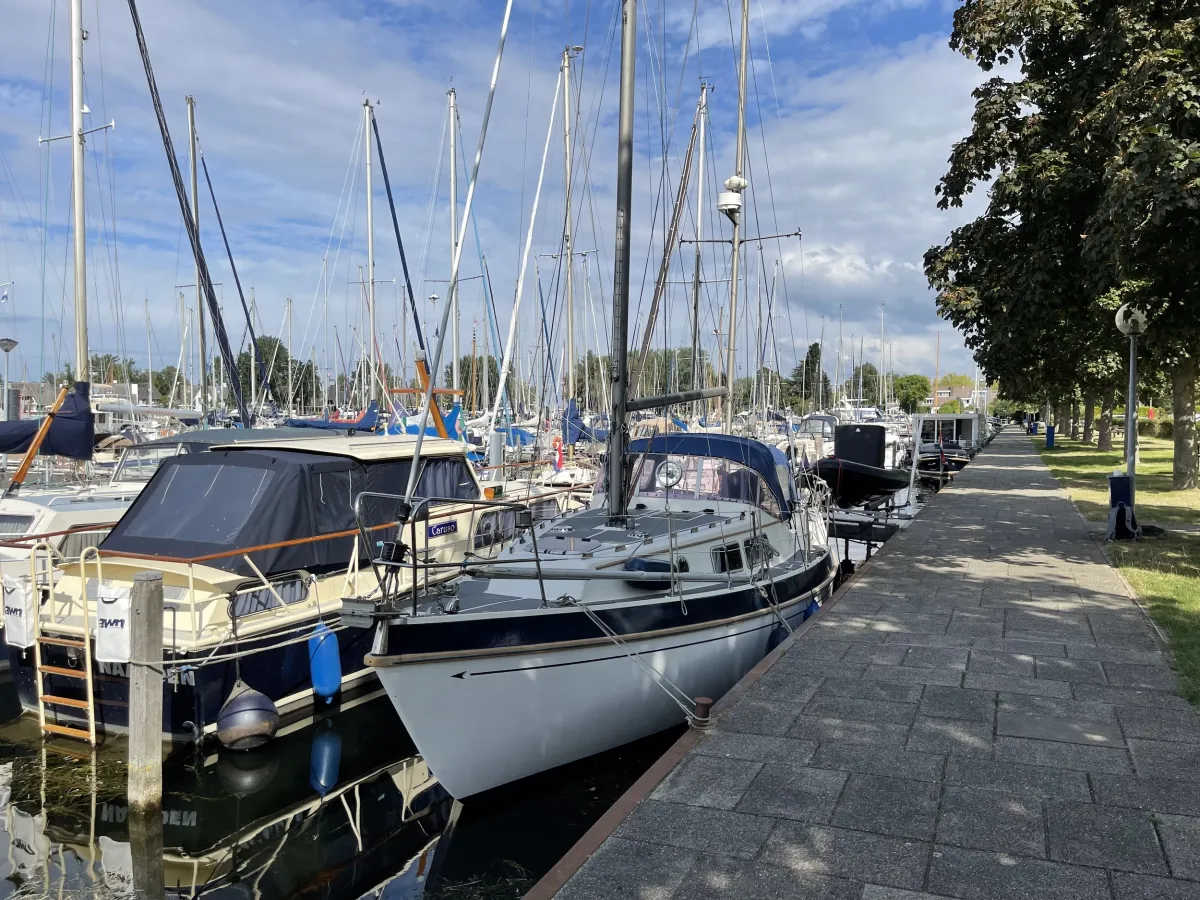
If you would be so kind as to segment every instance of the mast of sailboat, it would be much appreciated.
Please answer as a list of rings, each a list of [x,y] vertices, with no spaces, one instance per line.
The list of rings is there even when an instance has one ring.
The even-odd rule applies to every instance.
[[[195,286],[198,323],[200,366],[199,378],[200,388],[200,409],[202,413],[207,411],[208,382],[207,369],[207,345],[203,290],[198,261],[195,265]],[[189,167],[192,215],[197,228],[199,228],[197,153],[198,146],[195,118],[195,102],[193,96],[187,94],[186,98],[189,137]]]
[[[701,262],[701,253],[703,234],[705,139],[707,108],[707,98],[709,85],[702,81],[697,116],[698,135],[696,223],[696,239],[692,288],[692,304],[691,317],[692,333],[691,356],[692,365],[691,390],[700,388],[700,364],[699,313]],[[699,417],[700,405],[698,401],[693,414]]]
[[[293,304],[292,297],[286,298],[287,332],[288,374],[288,396],[286,407],[288,415],[293,415],[294,392],[293,379],[292,335]]]
[[[566,342],[567,396],[564,400],[564,407],[576,397],[575,362],[575,342],[573,272],[572,184],[573,179],[572,158],[572,120],[574,112],[571,101],[571,82],[570,61],[573,55],[582,51],[582,47],[567,46],[562,53],[561,73],[564,95],[563,123],[564,181],[564,262],[566,318]],[[568,459],[573,460],[573,444],[567,446]]]
[[[374,338],[376,331],[376,320],[374,276],[373,195],[372,168],[371,129],[373,110],[369,100],[364,99],[363,108],[366,208],[367,273],[365,278],[368,313],[369,338],[367,342],[369,357],[369,370],[371,374],[367,386],[367,401],[378,399],[376,383],[374,376],[377,370],[377,346]]]
[[[457,117],[456,90],[452,87],[447,91],[448,105],[449,137],[448,149],[450,158],[449,177],[449,200],[450,246],[451,260],[455,255],[458,243],[457,156]],[[458,391],[461,387],[460,360],[460,337],[459,330],[458,285],[452,280],[448,288],[447,302],[450,306],[452,338],[452,388]]]
[[[71,49],[71,121],[74,281],[75,345],[75,367],[76,381],[86,383],[90,380],[89,367],[86,283],[86,231],[84,177],[85,172],[84,149],[85,140],[83,114],[84,110],[82,0],[71,0],[69,17]]]
[[[616,199],[613,305],[612,419],[609,435],[607,466],[607,493],[610,524],[624,524],[627,518],[627,500],[625,492],[625,451],[627,440],[626,416],[628,369],[628,320],[631,241],[631,219],[637,24],[637,0],[622,0],[622,21]]]
[[[749,52],[749,0],[741,0],[741,23],[735,175],[724,184],[727,190],[740,193],[746,188],[745,171],[746,127],[745,116],[747,85],[747,67]],[[741,239],[741,214],[732,215],[733,226],[731,255],[730,320],[726,370],[727,388],[727,411],[724,417],[723,428],[726,434],[731,433],[734,410],[734,387],[736,380],[736,343],[738,291]]]
[[[153,371],[153,362],[151,340],[151,324],[148,297],[145,300],[145,316],[147,345],[148,379],[147,402],[149,406],[154,406]]]
[[[880,343],[880,366],[878,376],[878,403],[881,409],[886,409],[885,384],[885,376],[886,366],[884,337],[885,331],[885,301],[881,301],[881,320]]]
[[[257,411],[258,407],[257,400],[257,383],[256,348],[252,348],[249,357],[251,396],[251,409]],[[255,288],[251,285],[250,316],[252,325],[256,317]]]

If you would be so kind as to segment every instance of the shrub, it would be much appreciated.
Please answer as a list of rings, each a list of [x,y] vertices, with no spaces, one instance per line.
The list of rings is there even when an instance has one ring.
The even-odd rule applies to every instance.
[[[1152,437],[1156,437],[1158,433],[1158,426],[1156,422],[1148,419],[1138,421],[1137,430],[1139,436]]]
[[[1172,419],[1163,419],[1158,424],[1158,430],[1157,437],[1165,439],[1173,439],[1174,435],[1174,424]]]

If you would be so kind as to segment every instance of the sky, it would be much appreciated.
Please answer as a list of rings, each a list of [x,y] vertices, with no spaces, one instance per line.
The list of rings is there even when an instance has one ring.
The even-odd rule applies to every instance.
[[[458,201],[462,220],[504,14],[501,0],[257,0],[173,0],[139,7],[151,59],[183,177],[189,165],[185,95],[195,97],[198,136],[247,302],[253,294],[260,332],[286,337],[289,297],[293,354],[338,371],[367,346],[363,274],[367,262],[362,103],[374,104],[417,305],[433,351],[451,266],[447,89],[454,87],[459,108]],[[879,361],[881,325],[896,372],[973,371],[960,336],[938,318],[920,266],[923,253],[976,210],[938,211],[933,193],[953,143],[967,133],[979,70],[947,48],[953,0],[757,0],[750,5],[751,60],[746,113],[748,181],[744,234],[750,238],[801,231],[802,236],[745,243],[735,340],[740,374],[759,357],[788,373],[808,343],[824,339],[826,361],[835,359],[840,331],[845,355]],[[615,211],[619,16],[614,0],[518,0],[513,8],[462,250],[459,347],[463,354],[506,339],[526,240],[531,248],[516,328],[515,358],[527,378],[562,366],[565,353],[564,274],[558,265],[564,222],[563,99],[551,124],[563,47],[584,47],[572,60],[575,352],[608,351]],[[159,367],[177,363],[195,314],[195,272],[126,4],[84,0],[86,128],[116,124],[87,138],[89,346]],[[0,42],[0,284],[0,329],[19,340],[12,377],[35,377],[73,355],[69,143],[38,141],[70,131],[68,0],[7,0]],[[680,237],[730,238],[730,225],[715,212],[715,193],[735,169],[737,11],[720,3],[639,3],[631,314],[640,342],[702,83],[711,85],[701,204],[693,174],[681,218]],[[401,306],[404,278],[377,159],[373,179],[376,340],[384,357],[411,366],[414,331]],[[710,355],[729,341],[729,245],[702,243],[701,334]],[[694,243],[672,252],[653,347],[688,345]],[[200,231],[235,354],[245,343],[245,318],[201,173]],[[536,220],[530,225],[544,147],[548,147]]]

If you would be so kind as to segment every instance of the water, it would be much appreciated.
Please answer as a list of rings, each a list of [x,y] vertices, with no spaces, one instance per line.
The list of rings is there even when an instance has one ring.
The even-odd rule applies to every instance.
[[[167,898],[378,898],[382,900],[515,899],[532,886],[679,735],[681,728],[458,803],[447,795],[419,756],[385,696],[292,730],[258,751],[240,754],[207,745],[204,752],[177,749],[164,764],[162,865]],[[111,739],[92,756],[85,746],[68,742],[43,746],[34,719],[10,718],[0,729],[0,897],[131,897],[135,868],[155,865],[140,858],[137,842],[131,842],[125,787],[124,742]],[[15,716],[17,708],[11,682],[0,682],[0,714]]]

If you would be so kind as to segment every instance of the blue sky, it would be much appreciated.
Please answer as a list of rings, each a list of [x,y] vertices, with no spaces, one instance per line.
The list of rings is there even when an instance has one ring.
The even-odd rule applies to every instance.
[[[196,97],[198,130],[243,283],[254,288],[263,331],[281,334],[286,297],[294,301],[293,352],[336,367],[362,338],[358,266],[365,263],[363,177],[356,145],[364,96],[375,103],[422,316],[442,310],[426,300],[450,271],[446,162],[439,167],[448,86],[458,91],[465,162],[472,161],[504,9],[496,0],[371,0],[367,2],[179,0],[140,9],[172,135],[182,158],[186,144],[185,94]],[[845,339],[877,359],[881,301],[898,370],[933,373],[936,330],[941,327],[941,371],[970,371],[960,338],[936,318],[920,268],[921,255],[967,214],[936,211],[933,191],[953,141],[966,133],[978,71],[945,46],[954,5],[946,0],[764,0],[751,4],[753,74],[748,107],[752,234],[803,229],[804,239],[747,245],[751,275],[739,308],[739,363],[752,359],[758,297],[773,293],[779,363],[786,372],[824,325],[827,354],[833,354],[840,311]],[[575,248],[598,251],[577,268],[577,348],[606,350],[611,274],[617,73],[614,2],[520,0],[514,8],[463,261],[463,277],[476,276],[486,256],[501,333],[507,326],[563,45],[587,45],[576,65]],[[85,0],[88,127],[115,119],[116,129],[88,142],[89,320],[92,351],[122,352],[146,364],[148,310],[155,367],[176,362],[180,352],[179,289],[195,279],[125,4]],[[39,146],[37,138],[69,130],[67,0],[8,0],[0,43],[0,282],[15,281],[0,311],[0,326],[22,341],[12,361],[33,376],[53,366],[54,346],[70,348],[69,151],[64,141]],[[736,77],[727,6],[664,1],[641,4],[635,201],[634,317],[648,306],[669,208],[703,76],[713,85],[705,230],[718,229],[712,190],[733,171]],[[389,356],[402,341],[397,289],[402,277],[381,183],[375,179],[377,336]],[[563,215],[562,141],[555,125],[533,244],[534,255],[558,251]],[[200,206],[205,246],[235,345],[244,329],[210,202]],[[661,326],[673,346],[686,345],[691,249],[674,260]],[[703,312],[708,343],[727,302],[727,254],[706,249]],[[463,284],[460,345],[464,354],[488,327],[478,278]],[[532,266],[518,329],[522,366],[532,372],[540,313]],[[561,284],[552,259],[540,258],[542,292],[551,310]],[[689,237],[695,229],[694,186],[682,228]],[[664,135],[670,187],[661,186]],[[551,343],[561,361],[561,315]],[[460,204],[468,175],[460,163]]]

